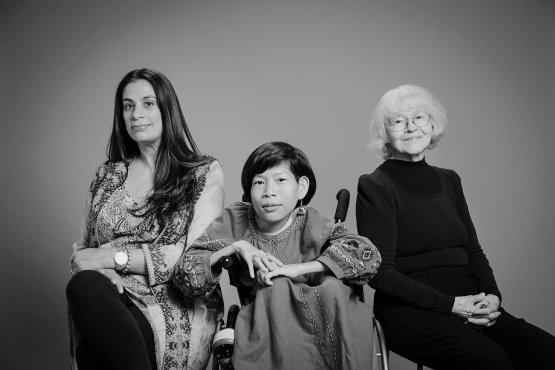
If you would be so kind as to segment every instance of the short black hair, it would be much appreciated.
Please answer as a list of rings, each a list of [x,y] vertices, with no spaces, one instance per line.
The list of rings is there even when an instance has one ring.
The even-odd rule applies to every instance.
[[[264,172],[269,169],[277,166],[284,162],[289,164],[290,169],[297,181],[303,176],[307,177],[309,181],[309,187],[307,193],[301,203],[308,204],[314,195],[316,190],[316,179],[307,156],[299,149],[287,143],[276,141],[263,144],[252,152],[245,163],[242,171],[241,180],[243,191],[243,201],[252,202],[250,193],[252,186],[252,181],[255,176]]]

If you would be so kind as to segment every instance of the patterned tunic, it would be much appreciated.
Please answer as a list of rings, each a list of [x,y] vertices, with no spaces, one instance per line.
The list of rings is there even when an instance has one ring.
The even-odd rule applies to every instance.
[[[378,269],[381,258],[377,250],[368,239],[347,232],[342,225],[335,225],[312,208],[302,207],[288,228],[275,235],[267,235],[257,231],[253,207],[248,203],[235,203],[224,210],[223,216],[212,223],[203,237],[196,241],[179,266],[176,281],[184,291],[198,295],[209,295],[217,285],[219,277],[217,268],[210,268],[210,253],[238,240],[245,240],[261,250],[271,253],[286,264],[319,261],[327,267],[325,272],[307,274],[291,279],[284,277],[273,278],[273,286],[262,286],[249,276],[245,265],[240,261],[236,261],[234,270],[230,271],[232,283],[238,288],[241,297],[247,305],[240,310],[235,329],[235,344],[233,362],[235,369],[366,369],[372,367],[372,314],[371,307],[363,303],[353,289],[353,285],[362,285],[368,282]]]
[[[214,333],[217,320],[222,316],[223,306],[219,290],[212,295],[210,301],[200,297],[188,297],[170,282],[174,265],[182,254],[184,247],[184,241],[189,213],[188,209],[180,209],[162,229],[157,222],[150,222],[144,218],[135,216],[129,211],[141,205],[145,200],[137,202],[128,194],[125,184],[129,167],[130,161],[107,163],[99,168],[91,185],[85,229],[81,240],[73,245],[75,249],[125,246],[131,249],[141,249],[144,254],[148,276],[130,274],[122,275],[125,291],[134,303],[139,307],[150,323],[154,334],[158,369],[189,369],[206,368],[210,355],[210,344]],[[195,172],[195,204],[204,191],[208,173],[216,161],[198,167]],[[77,343],[80,337],[76,325],[72,322],[70,310],[70,324],[72,355],[73,361]]]

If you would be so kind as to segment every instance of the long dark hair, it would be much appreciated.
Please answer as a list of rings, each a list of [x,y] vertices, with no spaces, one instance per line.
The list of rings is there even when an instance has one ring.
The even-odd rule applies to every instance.
[[[242,200],[248,202],[252,202],[251,197],[252,180],[257,175],[262,173],[271,168],[278,166],[282,163],[288,163],[291,171],[297,182],[303,176],[307,177],[309,181],[309,187],[305,197],[301,200],[304,205],[308,204],[316,192],[316,179],[308,158],[301,150],[287,143],[276,141],[263,144],[253,151],[248,158],[244,165],[241,176],[241,180],[243,191]],[[301,201],[296,204],[299,206]]]
[[[193,217],[193,206],[195,199],[195,182],[194,169],[200,165],[210,162],[212,158],[201,154],[190,132],[179,103],[177,96],[171,83],[162,73],[149,69],[144,68],[131,71],[126,74],[120,82],[116,90],[112,133],[108,144],[107,151],[108,162],[114,162],[131,159],[139,155],[139,148],[137,143],[131,138],[127,132],[123,115],[123,91],[129,83],[138,80],[144,80],[150,83],[156,95],[157,103],[161,113],[163,129],[156,160],[153,191],[142,208],[134,211],[138,215],[146,217],[155,217],[163,226],[174,212],[185,208],[190,211],[189,220]]]

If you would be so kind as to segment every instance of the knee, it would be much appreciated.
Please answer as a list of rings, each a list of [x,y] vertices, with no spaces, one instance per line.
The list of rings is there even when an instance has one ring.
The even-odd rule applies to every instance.
[[[474,347],[461,357],[469,360],[468,361],[469,369],[503,369],[510,370],[514,368],[513,363],[508,353],[500,346],[496,345],[487,346]]]
[[[70,304],[77,304],[88,297],[96,295],[100,289],[106,289],[106,287],[110,288],[109,280],[104,276],[98,272],[93,270],[86,270],[78,273],[71,278],[66,287],[66,298]]]

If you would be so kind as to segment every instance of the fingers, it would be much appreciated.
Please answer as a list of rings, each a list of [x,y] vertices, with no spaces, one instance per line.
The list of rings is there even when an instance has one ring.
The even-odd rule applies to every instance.
[[[246,258],[247,267],[248,265],[249,275],[252,279],[253,278],[255,277],[254,273],[253,260],[255,258],[250,259],[249,257],[247,260]]]
[[[281,267],[285,266],[284,265],[284,263],[279,259],[273,255],[272,254],[268,254],[269,259],[278,266]]]
[[[467,322],[472,324],[477,325],[486,326],[490,321],[489,319],[482,317],[471,317],[467,319]]]
[[[259,251],[252,257],[254,267],[262,270],[265,272],[272,271],[279,267],[283,266],[283,264],[278,258],[267,252]]]
[[[109,279],[112,284],[116,286],[117,291],[121,294],[125,293],[124,292],[124,289],[123,282],[120,276],[114,270],[108,269],[98,269],[97,271],[104,275],[105,277]]]
[[[266,273],[261,270],[257,270],[256,277],[257,275],[257,281],[262,285],[273,285],[273,283],[271,280],[272,275],[268,276],[268,274],[271,272]]]
[[[259,284],[263,285],[265,284],[264,279],[264,275],[265,275],[261,270],[257,270],[256,277]]]
[[[279,270],[274,270],[269,272],[264,275],[264,281],[266,285],[273,285],[273,282],[270,280],[274,277],[279,275]]]
[[[480,293],[480,294],[472,296],[470,296],[470,299],[473,304],[474,304],[481,301],[485,298],[485,293]]]

